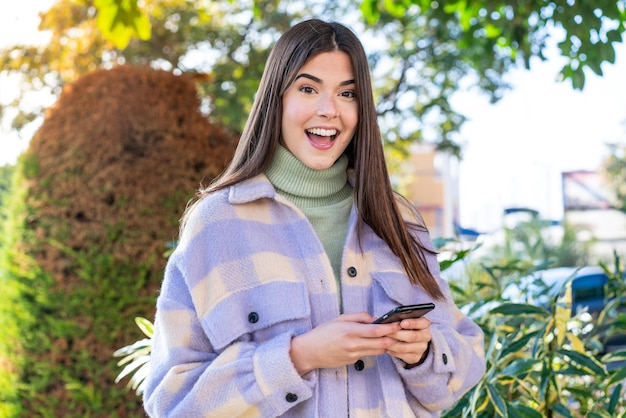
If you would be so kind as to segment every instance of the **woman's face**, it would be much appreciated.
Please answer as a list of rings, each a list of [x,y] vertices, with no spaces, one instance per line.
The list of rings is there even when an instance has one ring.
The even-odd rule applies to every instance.
[[[282,135],[280,143],[310,169],[321,170],[331,167],[342,154],[352,140],[358,121],[358,99],[355,93],[355,83],[352,65],[348,55],[340,51],[334,51],[319,54],[308,60],[300,69],[295,80],[283,95]]]

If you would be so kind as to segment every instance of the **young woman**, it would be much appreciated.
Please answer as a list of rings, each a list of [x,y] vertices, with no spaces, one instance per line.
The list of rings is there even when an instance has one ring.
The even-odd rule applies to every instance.
[[[361,43],[351,30],[337,23],[310,20],[295,25],[279,39],[269,57],[252,110],[231,165],[185,212],[179,244],[170,258],[157,304],[151,366],[144,397],[146,411],[153,417],[392,417],[439,416],[441,411],[453,405],[484,373],[483,333],[454,304],[447,284],[440,278],[436,257],[425,226],[410,205],[392,191],[385,164],[366,57]],[[437,306],[424,317],[374,325],[374,319],[396,306],[432,302]]]

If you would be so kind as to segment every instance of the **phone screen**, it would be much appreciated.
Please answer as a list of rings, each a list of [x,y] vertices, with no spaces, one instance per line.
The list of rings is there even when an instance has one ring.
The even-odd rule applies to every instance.
[[[423,303],[425,304],[409,305],[397,307],[391,310],[380,317],[374,321],[375,324],[379,324],[395,322],[400,321],[404,319],[411,318],[418,318],[422,316],[436,307],[433,303]]]

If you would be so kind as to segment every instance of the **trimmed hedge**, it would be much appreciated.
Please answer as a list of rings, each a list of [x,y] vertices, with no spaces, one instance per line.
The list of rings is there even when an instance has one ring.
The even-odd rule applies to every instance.
[[[140,400],[122,384],[114,383],[119,369],[112,353],[118,348],[137,340],[140,335],[132,320],[137,316],[152,317],[156,295],[162,279],[167,243],[176,239],[179,219],[188,201],[203,182],[209,182],[223,169],[233,153],[236,139],[220,127],[211,124],[200,112],[200,101],[191,78],[147,68],[122,66],[109,70],[98,70],[65,87],[58,102],[47,112],[44,122],[16,167],[10,202],[3,225],[0,253],[0,320],[4,329],[0,344],[0,417],[120,417],[143,416]]]

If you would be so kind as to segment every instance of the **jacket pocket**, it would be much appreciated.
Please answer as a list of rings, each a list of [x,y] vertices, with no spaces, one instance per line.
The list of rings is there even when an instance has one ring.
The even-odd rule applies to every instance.
[[[201,320],[208,337],[216,350],[220,350],[236,341],[254,341],[260,343],[284,332],[290,332],[295,335],[311,329],[310,308],[305,284],[300,282],[276,281],[249,288],[234,291],[226,298],[221,301],[210,311]]]
[[[398,271],[385,271],[383,272],[373,272],[372,275],[373,314],[377,317],[398,306],[433,302],[432,298],[418,286],[411,284],[408,277],[404,272]]]

